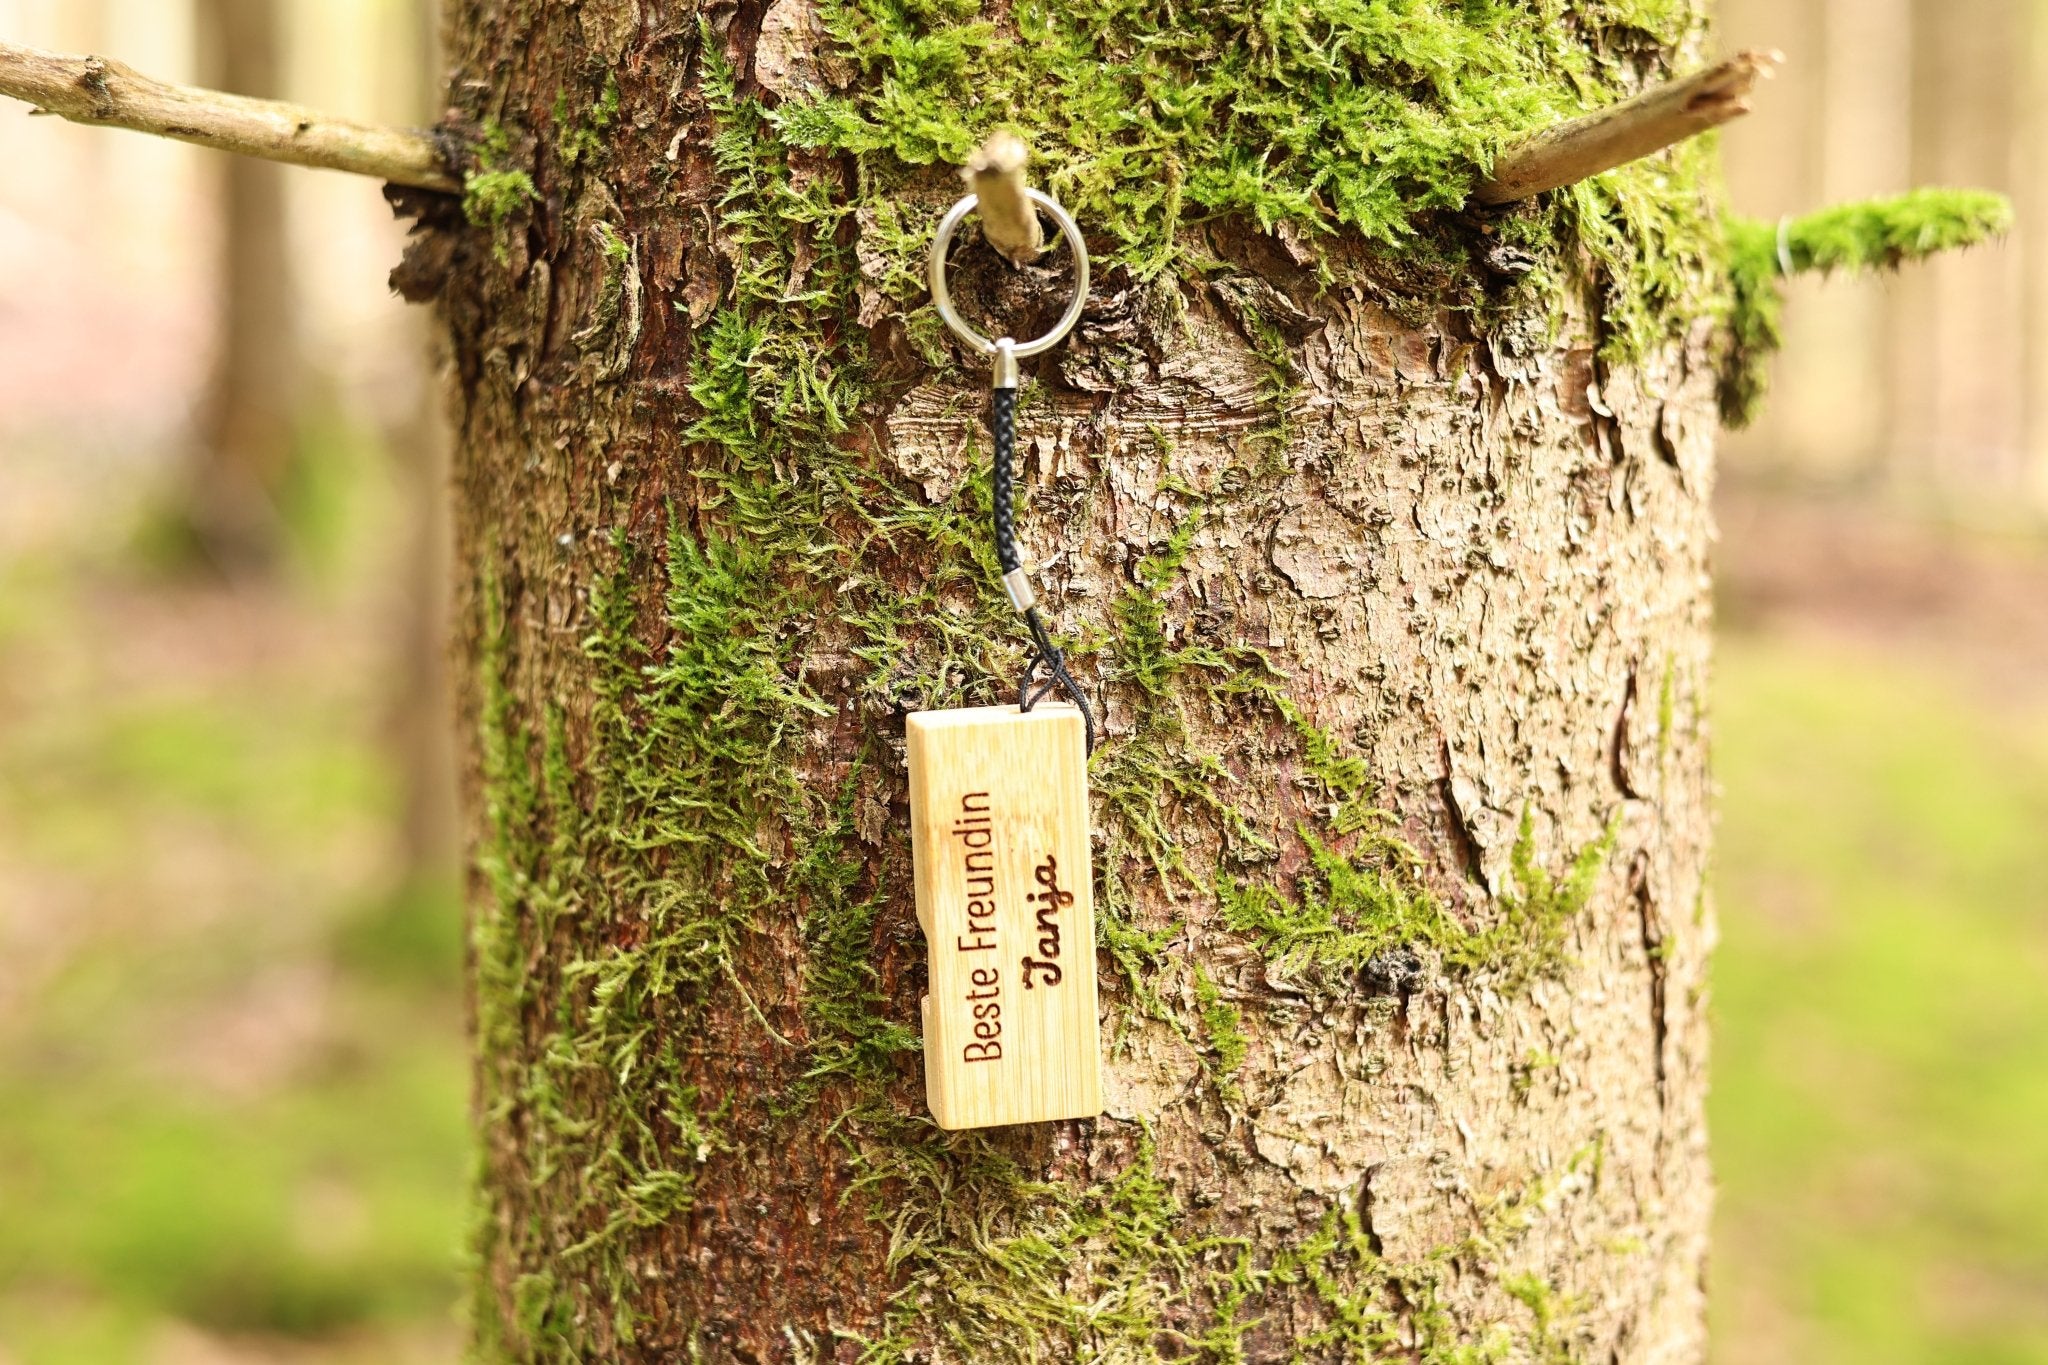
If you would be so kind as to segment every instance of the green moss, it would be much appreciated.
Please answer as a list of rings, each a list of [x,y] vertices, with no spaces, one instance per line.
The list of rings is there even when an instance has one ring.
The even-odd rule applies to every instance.
[[[1534,1365],[1578,1365],[1579,1357],[1571,1350],[1566,1325],[1576,1316],[1576,1305],[1561,1300],[1549,1282],[1531,1272],[1505,1279],[1503,1286],[1509,1294],[1529,1309],[1533,1323],[1528,1342],[1530,1359]]]
[[[1168,11],[1120,0],[1028,0],[995,24],[970,0],[832,0],[826,23],[866,78],[859,94],[778,108],[775,120],[791,144],[859,155],[882,195],[918,167],[960,163],[991,129],[1009,125],[1036,147],[1044,179],[1118,263],[1145,279],[1187,261],[1183,228],[1223,216],[1315,241],[1347,233],[1402,257],[1403,270],[1375,278],[1422,300],[1488,313],[1504,297],[1560,315],[1563,284],[1591,275],[1601,294],[1607,353],[1624,359],[1669,336],[1718,298],[1722,279],[1709,194],[1711,149],[1695,142],[1525,205],[1479,231],[1456,214],[1503,145],[1632,91],[1644,46],[1674,48],[1692,24],[1688,5],[1571,0],[1501,0],[1332,0],[1247,11],[1216,0]],[[1537,267],[1522,287],[1497,291],[1473,262],[1498,241],[1530,254]],[[1253,316],[1247,330],[1282,394],[1292,385],[1290,346]],[[916,294],[910,254],[892,275]]]
[[[1365,855],[1355,859],[1334,853],[1305,829],[1299,833],[1309,852],[1312,871],[1299,879],[1293,895],[1263,881],[1227,878],[1218,889],[1222,922],[1233,931],[1249,937],[1283,974],[1298,974],[1314,968],[1358,968],[1385,951],[1419,943],[1438,943],[1456,935],[1456,923],[1426,894],[1409,888],[1390,866]]]
[[[463,201],[464,218],[474,227],[490,230],[494,236],[494,255],[501,265],[508,261],[510,252],[504,236],[512,219],[538,201],[539,195],[530,172],[505,164],[512,156],[511,134],[499,122],[488,122],[474,149],[474,165],[465,173]]]
[[[1319,1229],[1302,1246],[1277,1259],[1273,1274],[1282,1282],[1306,1283],[1327,1316],[1327,1324],[1296,1336],[1294,1360],[1327,1359],[1333,1350],[1350,1360],[1380,1360],[1411,1345],[1404,1337],[1407,1315],[1398,1310],[1399,1296],[1385,1263],[1373,1248],[1356,1209],[1346,1208],[1326,1214]],[[1422,1359],[1440,1362],[1439,1343],[1424,1336]]]
[[[1288,335],[1271,314],[1277,309],[1294,307],[1261,281],[1226,275],[1212,280],[1210,286],[1232,318],[1261,369],[1259,391],[1263,409],[1261,419],[1238,439],[1238,460],[1256,476],[1283,473],[1292,424],[1292,405],[1302,386],[1294,360],[1294,347]]]
[[[618,235],[617,231],[610,223],[599,221],[595,229],[607,266],[603,287],[608,291],[617,288],[617,270],[629,262],[631,255],[631,245]]]
[[[908,1278],[885,1330],[863,1341],[862,1365],[898,1365],[930,1357],[927,1329],[935,1329],[941,1354],[979,1362],[1036,1362],[1048,1357],[1149,1362],[1188,1359],[1181,1342],[1209,1361],[1251,1365],[1247,1336],[1279,1303],[1308,1300],[1287,1313],[1295,1327],[1286,1361],[1410,1359],[1421,1365],[1493,1365],[1543,1347],[1556,1336],[1555,1316],[1532,1311],[1532,1323],[1461,1328],[1443,1308],[1439,1288],[1448,1276],[1490,1275],[1500,1255],[1535,1224],[1529,1212],[1547,1193],[1537,1186],[1515,1192],[1487,1212],[1484,1231],[1409,1265],[1383,1259],[1350,1200],[1330,1208],[1301,1242],[1274,1247],[1202,1232],[1203,1216],[1183,1205],[1158,1175],[1152,1134],[1142,1127],[1123,1173],[1084,1188],[1035,1183],[979,1137],[956,1138],[954,1167],[907,1161],[885,1174],[891,1188],[908,1195],[892,1225],[895,1264]],[[931,1180],[962,1177],[940,1189]]]
[[[1069,205],[1109,257],[1141,278],[1204,266],[1201,247],[1182,230],[1225,216],[1322,244],[1344,234],[1400,257],[1400,269],[1373,272],[1373,289],[1493,317],[1505,309],[1563,319],[1566,285],[1586,282],[1599,293],[1602,349],[1623,361],[1682,331],[1688,319],[1719,305],[1725,281],[1713,217],[1711,143],[1699,140],[1542,198],[1482,224],[1457,212],[1502,145],[1626,94],[1640,84],[1643,53],[1676,48],[1692,24],[1688,5],[1575,0],[1497,0],[1328,0],[1247,12],[1217,1],[1167,11],[1119,0],[1029,0],[993,23],[969,0],[832,0],[826,23],[866,79],[854,95],[783,105],[773,116],[789,143],[861,156],[869,194],[902,217],[891,196],[919,168],[960,161],[998,124],[1017,129],[1036,147],[1045,184]],[[1292,380],[1291,345],[1253,309],[1245,330],[1269,369],[1272,422],[1255,433],[1256,451],[1278,455]],[[906,305],[918,297],[915,266],[930,224],[921,212],[883,275]],[[1520,284],[1503,285],[1476,266],[1502,244],[1535,262]]]
[[[1134,1158],[1121,1175],[1084,1188],[1034,1183],[983,1139],[955,1140],[956,1169],[904,1163],[887,1172],[892,1186],[910,1195],[894,1222],[895,1264],[907,1278],[883,1333],[867,1342],[862,1365],[891,1365],[928,1356],[923,1339],[932,1332],[941,1351],[970,1361],[1039,1361],[1049,1349],[1103,1358],[1148,1359],[1163,1313],[1174,1298],[1205,1278],[1199,1264],[1217,1244],[1186,1240],[1185,1212],[1158,1177],[1150,1134],[1141,1130]],[[940,1189],[929,1181],[957,1174],[970,1178]]]
[[[1220,989],[1199,962],[1192,965],[1196,1003],[1205,1038],[1214,1056],[1218,1073],[1226,1078],[1240,1067],[1248,1055],[1250,1044],[1242,1029],[1242,1017],[1237,1008],[1224,1000]]]
[[[1355,834],[1369,828],[1384,814],[1370,805],[1370,777],[1363,759],[1346,753],[1333,735],[1314,724],[1298,706],[1266,678],[1259,679],[1260,690],[1279,711],[1301,741],[1304,766],[1329,804],[1326,820],[1330,832],[1339,835]],[[1385,843],[1381,848],[1394,852],[1407,852]]]
[[[1981,244],[2010,230],[2013,208],[2004,196],[1981,191],[1924,188],[1901,196],[1838,206],[1788,221],[1781,225],[1736,218],[1726,224],[1732,281],[1730,351],[1721,382],[1720,402],[1724,419],[1732,426],[1746,425],[1759,411],[1767,391],[1769,361],[1781,345],[1784,273],[1891,270],[1928,256]]]
[[[1138,689],[1138,719],[1129,734],[1104,746],[1092,764],[1091,785],[1097,799],[1117,817],[1111,866],[1120,866],[1125,852],[1136,853],[1171,890],[1176,882],[1190,890],[1206,890],[1190,869],[1168,813],[1175,808],[1205,812],[1221,831],[1226,852],[1263,859],[1277,847],[1249,823],[1231,798],[1238,781],[1217,754],[1200,750],[1193,742],[1184,690],[1216,701],[1251,690],[1233,683],[1245,674],[1242,662],[1256,656],[1206,643],[1168,645],[1168,599],[1191,550],[1201,516],[1198,509],[1185,514],[1165,542],[1143,556],[1135,567],[1132,586],[1112,605],[1112,620],[1117,629],[1114,647],[1099,660],[1104,676]],[[1114,926],[1118,908],[1113,895],[1103,909]],[[1201,679],[1200,688],[1183,688],[1190,679]]]
[[[1548,1051],[1532,1049],[1511,1067],[1511,1090],[1517,1099],[1525,1099],[1532,1090],[1539,1075],[1556,1069],[1562,1064],[1562,1057]]]
[[[1501,973],[1510,984],[1520,984],[1537,975],[1554,972],[1566,964],[1566,947],[1573,924],[1590,903],[1599,874],[1614,847],[1619,823],[1611,824],[1603,836],[1574,855],[1563,877],[1555,877],[1535,859],[1533,810],[1525,808],[1509,862],[1514,888],[1497,895],[1487,925],[1446,945],[1446,961],[1457,968]]]
[[[581,122],[576,118],[567,89],[557,93],[552,117],[557,129],[557,153],[565,165],[573,168],[586,161],[601,156],[606,146],[605,134],[615,123],[621,108],[622,96],[616,73],[608,74],[600,97],[587,108]]]
[[[494,893],[476,917],[477,1013],[488,1057],[509,1060],[483,1077],[484,1128],[520,1123],[519,1149],[541,1214],[524,1233],[479,1227],[478,1256],[552,1266],[600,1258],[600,1282],[617,1282],[632,1234],[664,1226],[693,1206],[700,1169],[723,1149],[721,1106],[684,1080],[693,1022],[715,991],[739,988],[732,957],[782,884],[758,835],[768,819],[809,827],[786,748],[797,722],[821,705],[789,681],[791,644],[756,631],[756,610],[777,611],[780,591],[766,559],[716,536],[699,543],[678,527],[667,546],[666,649],[653,657],[636,640],[635,562],[618,541],[615,567],[592,587],[593,632],[584,646],[598,672],[589,754],[571,757],[562,713],[550,707],[536,736],[516,719],[505,678],[514,667],[494,585],[485,578],[483,749],[490,837],[480,859]],[[575,1291],[523,1280],[516,1294],[526,1359],[572,1358],[584,1348],[592,1315]],[[581,941],[608,945],[548,967],[561,921],[595,916],[610,927]],[[800,865],[821,877],[832,859],[799,842]],[[596,1319],[630,1335],[617,1298]],[[520,1254],[526,1236],[542,1250]]]
[[[1732,422],[1747,421],[1762,398],[1760,364],[1776,344],[1775,244],[1738,222],[1723,247],[1713,223],[1714,139],[1702,138],[1547,195],[1476,232],[1455,216],[1503,146],[1636,89],[1644,49],[1672,51],[1692,33],[1692,7],[1674,0],[1328,0],[1247,10],[1216,0],[1165,10],[1124,0],[1026,0],[993,22],[973,0],[829,0],[826,25],[865,78],[856,94],[782,106],[773,116],[789,144],[859,155],[881,193],[918,167],[959,164],[998,125],[1016,129],[1038,150],[1043,178],[1120,263],[1143,279],[1187,262],[1183,227],[1226,216],[1314,240],[1345,232],[1402,256],[1404,287],[1423,298],[1485,313],[1497,302],[1474,260],[1495,243],[1527,253],[1535,266],[1521,286],[1505,291],[1514,307],[1560,310],[1564,285],[1588,277],[1599,291],[1602,352],[1624,362],[1679,334],[1694,315],[1729,304],[1733,339],[1723,405]],[[2008,215],[1986,196],[1933,191],[1885,204],[1830,210],[1795,227],[1797,269],[1888,263],[1981,239]],[[1291,381],[1290,346],[1254,313],[1246,329],[1283,399]],[[915,297],[914,251],[888,252],[899,298]]]
[[[556,1277],[546,1271],[520,1275],[512,1285],[513,1321],[522,1341],[530,1343],[560,1337],[567,1325],[559,1319],[564,1307],[557,1295]]]
[[[1254,879],[1225,879],[1219,887],[1221,918],[1229,928],[1249,937],[1282,973],[1360,969],[1385,953],[1411,947],[1434,949],[1448,968],[1486,975],[1508,989],[1564,967],[1570,928],[1590,900],[1599,871],[1613,845],[1613,831],[1575,856],[1566,875],[1555,879],[1535,861],[1533,815],[1526,810],[1510,861],[1515,887],[1495,897],[1476,929],[1448,913],[1413,877],[1414,851],[1385,835],[1370,838],[1349,855],[1335,853],[1308,830],[1299,831],[1310,857],[1310,867],[1291,891]]]
[[[1659,727],[1658,732],[1657,751],[1660,764],[1668,754],[1673,736],[1676,719],[1676,659],[1668,659],[1662,673],[1659,690],[1657,714]]]
[[[878,1103],[876,1092],[897,1074],[897,1059],[921,1052],[920,1034],[906,1023],[890,1018],[877,969],[874,942],[888,901],[868,879],[865,862],[853,854],[853,810],[871,757],[863,755],[853,768],[831,812],[825,834],[813,844],[808,865],[795,869],[795,881],[807,889],[812,905],[804,920],[804,1011],[813,1041],[801,1101],[815,1101],[826,1083],[843,1080],[865,1088],[864,1102]]]
[[[1168,229],[1176,220],[1224,214],[1317,234],[1346,229],[1380,243],[1418,249],[1430,230],[1417,217],[1460,207],[1504,143],[1616,94],[1621,64],[1597,55],[1601,33],[1674,44],[1690,22],[1685,6],[1538,0],[1535,6],[1503,0],[1317,0],[1310,5],[1246,10],[1211,0],[1167,11],[1126,0],[1030,0],[1011,11],[1015,41],[967,0],[840,0],[826,7],[827,24],[867,77],[859,95],[779,110],[778,120],[792,143],[889,157],[902,165],[959,164],[998,125],[1012,126],[1039,150],[1049,186],[1142,277],[1172,264],[1178,248]],[[1648,175],[1629,175],[1634,194],[1664,194]]]
[[[1165,627],[1168,614],[1162,597],[1187,559],[1199,521],[1198,513],[1190,513],[1177,525],[1166,543],[1141,558],[1133,576],[1133,584],[1118,600],[1111,612],[1121,634],[1117,660],[1125,675],[1151,699],[1166,696],[1172,680],[1190,668],[1225,667],[1225,658],[1214,646],[1196,645],[1176,649],[1168,647]]]
[[[465,178],[464,211],[469,221],[477,227],[500,228],[516,213],[539,198],[532,177],[524,170],[495,170],[491,171],[471,171]]]
[[[1979,244],[2010,230],[2013,210],[2005,196],[1983,191],[1924,189],[1895,197],[1838,206],[1793,219],[1785,233],[1785,247],[1794,273],[1893,269],[1906,262]],[[1730,224],[1731,248],[1741,269],[1752,274],[1761,266],[1768,274],[1776,272],[1778,235],[1775,225],[1737,219]]]
[[[465,218],[472,226],[491,230],[494,236],[493,255],[500,265],[508,263],[511,257],[506,235],[511,220],[540,198],[530,173],[515,169],[472,169],[465,174],[463,205]]]
[[[477,984],[477,1024],[479,1053],[487,1057],[507,1054],[518,1048],[517,1013],[525,998],[515,921],[528,888],[528,870],[537,860],[539,849],[533,826],[537,793],[513,718],[513,698],[507,679],[509,645],[498,578],[487,570],[480,578],[481,612],[485,627],[480,643],[478,670],[483,690],[480,741],[486,839],[477,859],[491,894],[476,910],[470,926]]]

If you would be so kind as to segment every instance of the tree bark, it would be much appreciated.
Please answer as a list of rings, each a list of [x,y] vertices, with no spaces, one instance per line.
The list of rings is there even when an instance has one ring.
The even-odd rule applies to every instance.
[[[449,13],[454,88],[502,166],[534,167],[535,199],[476,228],[431,233],[400,283],[441,300],[457,368],[456,553],[469,793],[480,1153],[473,1322],[484,1359],[686,1361],[1680,1361],[1700,1358],[1709,1183],[1704,1140],[1707,587],[1714,422],[1713,323],[1703,317],[1628,367],[1596,358],[1597,298],[1564,286],[1565,323],[1389,308],[1358,284],[1327,290],[1282,242],[1225,221],[1183,230],[1211,266],[1144,280],[1105,270],[1076,338],[1026,371],[1020,530],[1106,731],[1092,762],[1108,1112],[1098,1120],[945,1135],[926,1120],[915,1031],[926,956],[911,898],[902,738],[906,710],[1002,701],[1023,658],[986,552],[985,372],[889,303],[887,270],[916,263],[883,214],[833,215],[860,195],[860,165],[791,148],[720,86],[773,103],[791,71],[830,68],[812,8],[784,0],[707,20],[655,0],[586,0],[580,8],[458,0]],[[1064,303],[1058,261],[1016,272],[975,246],[960,255],[962,297],[1000,296],[1021,329]],[[904,222],[928,225],[959,187],[941,166],[906,180]]]

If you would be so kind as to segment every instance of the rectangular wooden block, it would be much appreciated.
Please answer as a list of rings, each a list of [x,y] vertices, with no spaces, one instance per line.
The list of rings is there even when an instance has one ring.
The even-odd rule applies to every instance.
[[[924,712],[907,718],[907,744],[916,900],[930,955],[930,991],[922,1003],[928,1101],[939,1126],[950,1129],[1095,1116],[1102,1109],[1084,724],[1073,707],[1047,703],[1024,715],[1014,706]]]

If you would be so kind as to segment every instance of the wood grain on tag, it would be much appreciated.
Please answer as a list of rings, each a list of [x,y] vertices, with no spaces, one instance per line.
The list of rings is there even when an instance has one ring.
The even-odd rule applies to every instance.
[[[917,909],[930,951],[930,991],[922,1003],[928,1100],[939,1126],[954,1129],[1094,1116],[1102,1109],[1084,724],[1073,707],[1043,703],[1027,714],[1006,706],[927,712],[907,718],[907,749]]]

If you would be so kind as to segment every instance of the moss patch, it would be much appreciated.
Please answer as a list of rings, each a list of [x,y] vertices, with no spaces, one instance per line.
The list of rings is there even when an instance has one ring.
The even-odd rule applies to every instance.
[[[1127,0],[1024,0],[994,21],[972,0],[827,0],[826,24],[864,80],[856,94],[784,105],[772,115],[790,145],[858,155],[882,195],[925,166],[958,165],[999,125],[1022,133],[1041,157],[1038,173],[1115,263],[1143,279],[1201,259],[1184,229],[1224,217],[1314,243],[1346,234],[1399,257],[1376,287],[1426,303],[1489,313],[1500,304],[1559,308],[1564,282],[1592,273],[1604,298],[1601,323],[1609,356],[1631,359],[1719,299],[1724,278],[1713,224],[1711,146],[1696,141],[1482,221],[1460,212],[1503,145],[1638,90],[1691,34],[1691,6],[1672,0],[1338,0],[1246,8],[1217,0],[1164,9]],[[1500,243],[1536,263],[1520,284],[1503,285],[1477,266]],[[898,274],[915,279],[909,256]]]
[[[1011,125],[1041,152],[1047,183],[1091,228],[1116,240],[1115,257],[1144,276],[1173,262],[1175,225],[1203,215],[1236,215],[1270,229],[1284,224],[1313,234],[1348,229],[1373,242],[1414,246],[1422,232],[1418,215],[1460,208],[1504,142],[1612,98],[1631,74],[1628,54],[1676,44],[1690,25],[1689,5],[1631,0],[1461,0],[1314,0],[1311,4],[1245,8],[1210,0],[1168,10],[1124,0],[1025,0],[998,26],[971,0],[840,0],[826,8],[828,26],[867,79],[856,96],[787,107],[777,117],[792,143],[888,157],[903,165],[962,164],[990,130]]]
[[[617,120],[622,102],[622,93],[615,73],[608,75],[600,95],[579,118],[573,107],[568,90],[558,92],[553,112],[557,135],[557,154],[565,165],[572,168],[602,155],[605,147],[605,135]]]
[[[1729,359],[1722,378],[1720,400],[1724,420],[1737,428],[1754,419],[1768,391],[1768,363],[1782,343],[1783,283],[1786,273],[1876,272],[1940,253],[1978,245],[2010,230],[2013,209],[2005,196],[1973,190],[1925,189],[1895,197],[1837,206],[1780,225],[1745,219],[1732,219],[1727,226],[1732,282]]]
[[[1480,1231],[1413,1264],[1394,1263],[1378,1254],[1355,1206],[1333,1205],[1300,1242],[1274,1247],[1202,1232],[1203,1216],[1183,1206],[1158,1176],[1151,1134],[1142,1129],[1123,1173],[1084,1188],[1036,1183],[979,1138],[960,1139],[973,1181],[941,1189],[927,1183],[941,1172],[916,1163],[892,1172],[891,1186],[913,1193],[891,1229],[908,1282],[884,1331],[862,1341],[861,1365],[901,1365],[928,1358],[933,1327],[942,1350],[976,1362],[1037,1362],[1048,1357],[1143,1362],[1195,1359],[1237,1365],[1401,1358],[1422,1365],[1492,1365],[1518,1358],[1565,1362],[1565,1312],[1502,1266],[1557,1182],[1541,1181],[1508,1194],[1485,1212]],[[1493,1278],[1530,1308],[1529,1319],[1461,1327],[1442,1306],[1440,1288],[1452,1274]],[[1285,1302],[1293,1333],[1277,1339],[1268,1315]],[[1559,1174],[1568,1176],[1593,1158],[1581,1152]]]
[[[506,164],[512,155],[511,136],[503,126],[495,122],[487,124],[474,150],[475,164],[465,173],[462,205],[465,218],[472,226],[492,233],[494,258],[502,265],[511,259],[506,235],[514,218],[539,201],[539,192],[529,171]]]
[[[463,204],[465,216],[472,225],[492,229],[501,228],[515,213],[539,199],[533,179],[527,171],[506,165],[512,154],[511,136],[503,125],[493,122],[486,125],[474,149],[475,166],[466,173]]]
[[[1194,986],[1197,1006],[1206,1039],[1215,1056],[1217,1069],[1226,1076],[1241,1066],[1249,1051],[1249,1041],[1243,1033],[1241,1013],[1223,998],[1221,990],[1200,964],[1194,964]]]
[[[1576,854],[1566,875],[1554,878],[1535,859],[1533,817],[1525,811],[1510,862],[1514,888],[1494,898],[1492,912],[1478,929],[1466,926],[1414,880],[1414,851],[1385,835],[1371,838],[1349,856],[1335,853],[1308,830],[1300,831],[1312,865],[1291,890],[1254,879],[1225,879],[1218,889],[1222,918],[1228,927],[1251,938],[1282,973],[1298,974],[1316,969],[1357,971],[1384,954],[1407,948],[1433,949],[1448,968],[1485,975],[1509,989],[1564,966],[1571,927],[1590,900],[1597,875],[1613,845],[1613,832]]]
[[[497,228],[503,226],[514,214],[539,198],[531,175],[522,170],[474,170],[465,177],[464,210],[470,222],[479,227]]]

